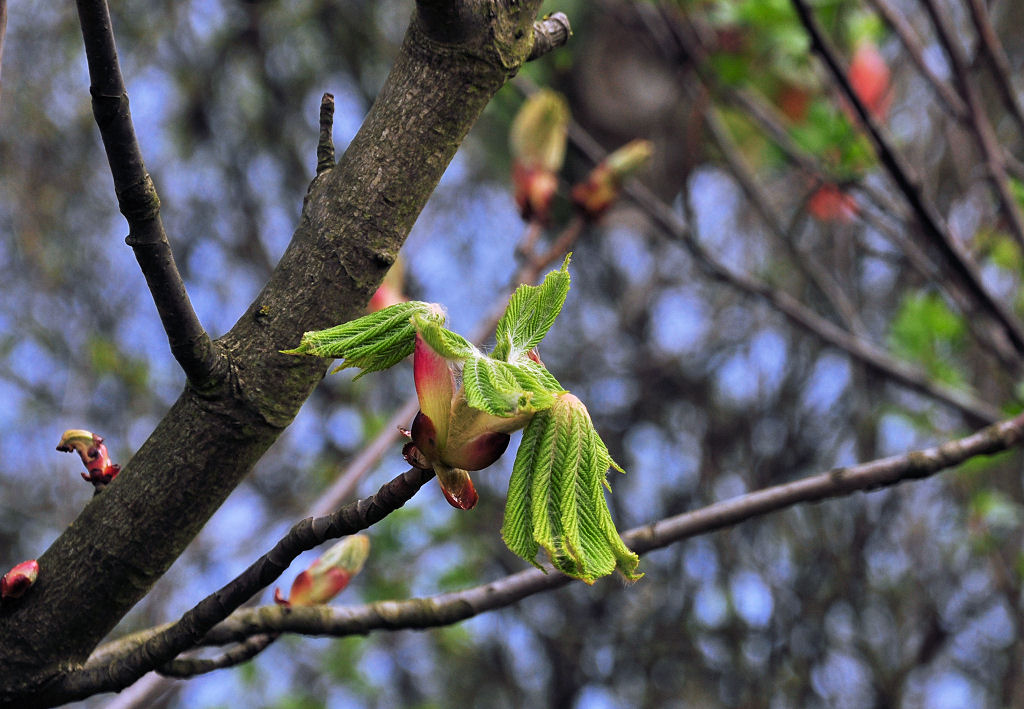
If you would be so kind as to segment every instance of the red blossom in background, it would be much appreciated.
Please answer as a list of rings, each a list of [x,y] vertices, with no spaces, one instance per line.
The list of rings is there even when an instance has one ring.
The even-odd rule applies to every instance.
[[[850,223],[857,216],[858,206],[854,197],[846,193],[838,186],[834,184],[828,183],[820,186],[808,200],[807,209],[815,218],[821,221],[835,221],[843,223]]]
[[[862,41],[857,47],[851,62],[848,75],[853,91],[875,119],[881,121],[885,120],[891,104],[890,71],[876,45],[870,41]]]

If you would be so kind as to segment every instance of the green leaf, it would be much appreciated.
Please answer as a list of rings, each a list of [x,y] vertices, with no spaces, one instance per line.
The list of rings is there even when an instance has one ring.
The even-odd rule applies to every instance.
[[[586,409],[577,398],[566,394],[550,409],[536,414],[527,426],[514,463],[507,501],[502,536],[510,550],[537,566],[536,553],[544,547],[556,569],[590,584],[617,569],[629,580],[637,579],[638,556],[626,547],[614,525],[604,497],[605,475],[611,465],[618,469],[596,431]]]
[[[483,356],[478,356],[464,362],[462,377],[467,405],[495,416],[505,418],[541,411],[548,408],[554,403],[556,396],[564,392],[558,382],[542,365],[525,358],[516,362],[506,362]]]
[[[497,359],[510,360],[536,347],[547,333],[562,308],[570,286],[568,266],[572,254],[568,254],[560,270],[550,272],[539,286],[522,285],[517,288],[496,327],[496,346],[491,356]]]
[[[482,356],[478,349],[471,343],[459,334],[445,328],[435,319],[416,314],[413,318],[413,326],[420,335],[433,350],[446,359],[461,361],[477,356]]]
[[[889,337],[889,344],[899,357],[920,363],[931,377],[948,384],[959,385],[963,384],[962,364],[957,360],[967,334],[966,322],[963,316],[951,310],[940,294],[924,292],[907,294],[902,301],[893,321]]]
[[[348,367],[356,367],[362,370],[356,379],[368,372],[384,370],[394,365],[413,352],[416,331],[411,319],[418,317],[421,321],[443,324],[445,315],[438,305],[417,301],[410,301],[396,304],[346,323],[325,330],[305,332],[297,348],[281,351],[285,354],[318,356],[345,360],[332,373]]]

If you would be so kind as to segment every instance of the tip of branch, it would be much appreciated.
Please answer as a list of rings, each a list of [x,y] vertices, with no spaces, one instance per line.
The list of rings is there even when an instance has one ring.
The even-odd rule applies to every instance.
[[[532,61],[546,54],[555,48],[565,45],[572,34],[569,18],[562,12],[555,12],[534,23],[533,29],[535,38],[533,47],[526,61]]]
[[[333,142],[333,120],[335,107],[334,96],[330,93],[325,93],[321,101],[319,119],[319,137],[317,151],[317,166],[316,171],[318,175],[334,167],[335,163],[335,150]]]

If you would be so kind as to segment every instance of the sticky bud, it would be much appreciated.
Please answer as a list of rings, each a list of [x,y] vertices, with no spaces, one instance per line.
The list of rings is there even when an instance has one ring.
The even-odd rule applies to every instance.
[[[0,599],[12,599],[20,597],[35,583],[39,570],[38,562],[34,559],[19,563],[3,576],[0,580]]]
[[[536,92],[526,100],[512,123],[510,134],[510,147],[513,159],[513,181],[515,189],[515,199],[521,215],[526,220],[548,221],[553,197],[557,189],[557,172],[561,169],[565,155],[570,114],[565,98],[556,92],[547,89]]]
[[[368,556],[370,545],[369,538],[364,535],[354,535],[345,538],[334,545],[307,569],[299,574],[294,581],[287,599],[283,598],[279,588],[275,589],[274,599],[279,605],[290,606],[312,606],[326,603],[347,587],[352,577],[360,572]]]
[[[634,140],[610,154],[590,172],[586,179],[573,187],[571,196],[574,206],[590,221],[597,220],[618,200],[624,181],[647,165],[653,155],[653,144],[647,140]]]
[[[111,461],[102,437],[86,430],[72,429],[64,432],[55,450],[63,452],[77,452],[89,473],[82,473],[82,477],[96,486],[103,486],[112,481],[120,471],[120,466]]]

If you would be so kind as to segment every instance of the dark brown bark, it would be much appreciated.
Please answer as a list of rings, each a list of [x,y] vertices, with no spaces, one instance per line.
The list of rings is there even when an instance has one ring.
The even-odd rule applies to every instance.
[[[494,93],[531,53],[533,21],[539,2],[478,1],[431,4],[429,25],[416,14],[388,79],[362,127],[337,165],[314,178],[294,237],[265,288],[232,330],[217,342],[227,366],[201,388],[190,385],[115,481],[85,507],[77,519],[39,559],[41,570],[36,586],[23,598],[0,609],[0,704],[16,704],[66,667],[78,665],[177,558],[188,543],[291,420],[325,372],[325,361],[281,355],[278,351],[294,346],[304,331],[329,326],[360,315],[468,130]],[[447,14],[442,42],[435,40],[439,19]]]

